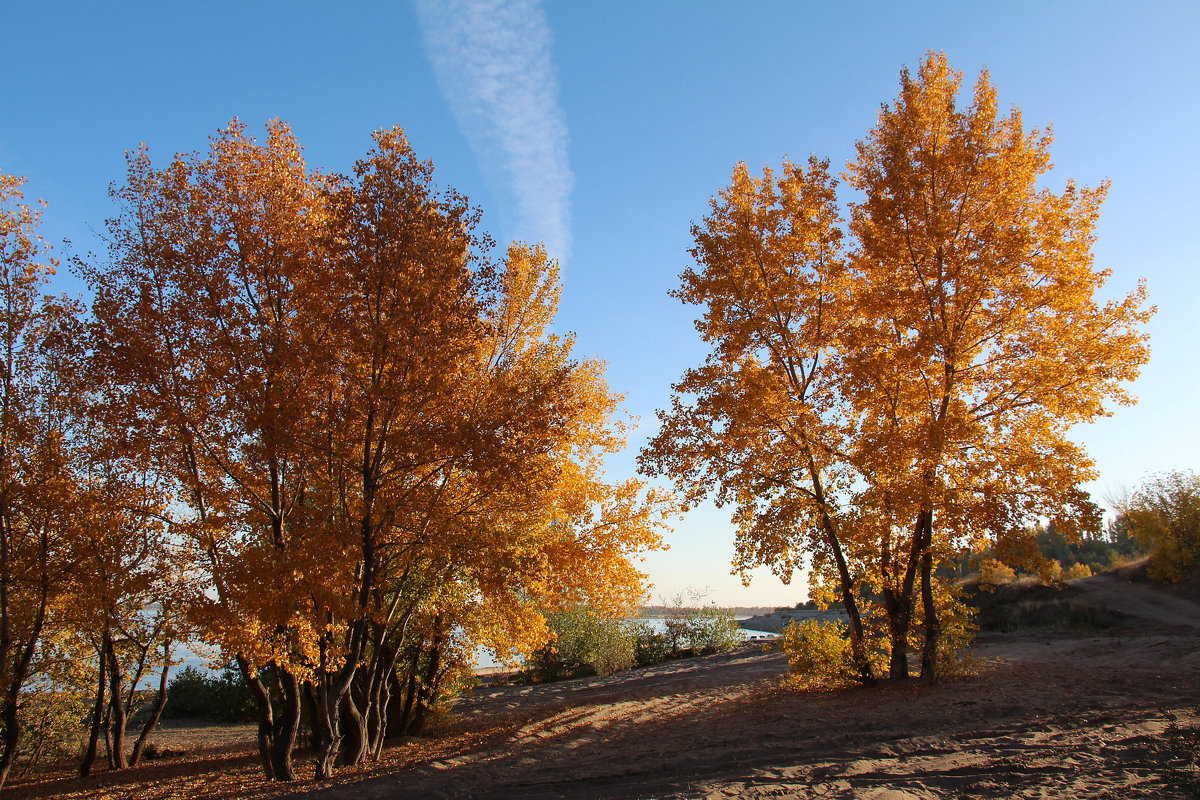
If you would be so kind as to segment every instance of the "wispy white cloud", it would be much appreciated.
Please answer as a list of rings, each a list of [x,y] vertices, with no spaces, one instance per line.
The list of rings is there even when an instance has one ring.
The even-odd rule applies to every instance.
[[[553,257],[566,261],[570,246],[570,195],[573,183],[568,154],[568,135],[565,117],[558,103],[558,84],[551,52],[551,33],[539,0],[417,0],[416,6],[425,42],[442,92],[489,179],[503,181],[515,201],[516,238],[544,242]]]

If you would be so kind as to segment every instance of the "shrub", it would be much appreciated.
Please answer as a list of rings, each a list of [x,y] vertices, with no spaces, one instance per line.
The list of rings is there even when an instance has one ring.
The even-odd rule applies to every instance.
[[[687,621],[686,638],[691,647],[703,653],[713,653],[730,649],[744,643],[744,637],[731,612],[712,606],[706,606],[695,611]]]
[[[978,608],[977,617],[980,627],[989,630],[1010,631],[1029,628],[1109,629],[1121,625],[1125,619],[1120,614],[1105,607],[1097,607],[1072,597],[1059,589],[1031,582],[1026,585],[1015,583],[990,593],[980,592],[969,599]]]
[[[1170,723],[1161,740],[1160,749],[1163,753],[1167,769],[1166,776],[1169,784],[1181,791],[1181,796],[1200,797],[1200,725],[1181,725],[1174,714],[1169,714]]]
[[[1122,511],[1127,520],[1132,535],[1139,543],[1150,550],[1149,576],[1154,580],[1162,582],[1178,582],[1200,565],[1200,475],[1188,472],[1173,472],[1154,478],[1141,487]]]
[[[951,678],[974,674],[977,670],[977,661],[971,656],[969,651],[979,627],[974,609],[965,602],[960,587],[943,580],[937,580],[933,588],[934,603],[940,628],[936,665],[937,678]]]
[[[1038,576],[1039,582],[1049,585],[1058,582],[1062,577],[1063,570],[1061,562],[1056,559],[1049,559],[1043,558],[1037,564]]]
[[[528,663],[540,680],[554,680],[568,676],[587,674],[609,675],[631,667],[635,662],[635,634],[620,620],[602,618],[586,605],[552,612],[546,615],[547,625],[554,636],[553,640],[534,653]]]
[[[18,747],[19,758],[24,761],[26,768],[50,760],[78,756],[82,751],[87,738],[90,703],[84,692],[60,689],[30,692],[23,697],[18,711],[21,729]]]
[[[1069,568],[1063,575],[1063,580],[1075,580],[1089,577],[1093,574],[1091,569],[1088,565],[1081,563],[1076,563]]]
[[[667,635],[654,629],[648,622],[640,621],[631,624],[629,628],[634,640],[634,655],[635,663],[639,666],[646,666],[656,664],[668,660],[672,653],[671,643]]]
[[[789,623],[784,629],[778,645],[788,656],[789,675],[785,683],[790,687],[803,690],[839,688],[858,684],[858,674],[854,664],[846,627],[841,622],[821,622],[814,620]]]
[[[991,557],[986,557],[979,564],[979,585],[992,587],[1010,584],[1017,579],[1015,571],[1007,565]]]
[[[635,664],[634,651],[634,638],[622,621],[616,620],[599,620],[593,635],[594,647],[590,664],[597,675],[606,676],[631,668]]]

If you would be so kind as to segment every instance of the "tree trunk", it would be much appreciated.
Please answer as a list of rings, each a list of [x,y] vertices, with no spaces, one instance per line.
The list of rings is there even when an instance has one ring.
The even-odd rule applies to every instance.
[[[257,741],[261,764],[267,779],[271,780],[275,778],[274,765],[271,754],[275,736],[275,726],[269,693],[261,679],[261,674],[252,674],[248,661],[239,654],[236,659],[241,675],[251,690],[258,708],[258,718]]]
[[[314,732],[319,730],[320,748],[316,753],[315,762],[315,775],[317,780],[322,781],[332,776],[340,754],[342,735],[339,708],[341,695],[336,685],[337,681],[327,670],[327,649],[329,642],[327,637],[320,642],[320,660],[318,698],[316,705],[318,713],[313,719]]]
[[[832,526],[832,522],[827,515],[825,521],[827,537],[833,549],[838,570],[842,601],[845,607],[849,623],[849,631],[852,654],[862,682],[868,685],[873,684],[875,680],[874,672],[866,650],[861,615],[853,589],[853,584],[844,555]]]
[[[384,741],[389,734],[390,722],[388,717],[391,694],[390,688],[399,654],[399,648],[386,645],[387,631],[386,626],[380,625],[375,632],[373,639],[373,649],[367,684],[367,711],[366,715],[369,758],[376,760],[380,757]],[[411,614],[409,610],[403,616],[397,628],[397,640],[401,642]]]
[[[407,682],[404,692],[404,699],[403,708],[394,731],[395,735],[405,735],[409,734],[413,716],[418,688],[418,679],[417,674],[420,662],[415,658],[409,668]],[[392,732],[391,725],[388,732]]]
[[[314,756],[320,756],[325,744],[325,737],[324,726],[321,721],[321,714],[315,688],[311,682],[304,682],[302,689],[302,700],[311,720],[309,745]]]
[[[49,579],[44,569],[41,575],[39,601],[29,638],[22,644],[11,636],[8,590],[9,585],[7,544],[9,540],[7,528],[11,524],[0,514],[0,524],[6,528],[0,538],[4,546],[3,575],[0,581],[0,591],[3,595],[0,611],[0,671],[7,673],[8,683],[5,689],[3,714],[4,740],[3,752],[0,756],[0,790],[4,786],[17,752],[21,730],[18,708],[21,690],[29,671],[35,649],[45,621],[49,595]],[[10,668],[9,661],[14,645],[20,654]],[[41,538],[42,553],[46,552],[48,538],[43,530]]]
[[[339,711],[343,734],[340,746],[340,764],[350,766],[355,765],[365,760],[367,753],[366,723],[355,697],[355,693],[352,689],[343,693]]]
[[[891,650],[889,671],[891,679],[906,680],[911,676],[908,669],[908,636],[912,623],[914,588],[919,567],[928,549],[929,532],[931,527],[931,514],[923,509],[918,514],[915,522],[902,585],[898,593],[884,587],[885,606],[888,616]]]
[[[16,677],[12,678],[10,685],[7,689],[2,717],[4,733],[3,753],[0,757],[0,789],[4,785],[15,757],[21,733],[19,720],[17,714],[19,689],[23,680],[23,676],[19,681]]]
[[[170,656],[171,641],[164,644],[164,658],[155,705],[149,718],[143,726],[135,745],[130,760],[130,765],[135,767],[140,763],[144,749],[152,732],[157,725],[167,702],[168,673],[171,665]]]
[[[911,597],[901,596],[889,587],[883,589],[884,606],[888,620],[890,653],[889,658],[889,675],[891,679],[904,680],[908,679],[908,649],[907,634],[910,626],[911,614]]]
[[[390,726],[389,713],[389,706],[391,699],[391,686],[399,653],[396,649],[378,645],[376,652],[378,657],[374,660],[370,686],[370,702],[368,710],[368,723],[369,751],[371,758],[377,760],[381,755],[384,742],[388,735]]]
[[[414,736],[421,736],[425,728],[428,712],[436,700],[436,695],[438,690],[441,649],[443,642],[442,618],[440,614],[434,620],[434,634],[429,651],[429,661],[426,667],[425,674],[422,678],[417,689],[417,696],[413,718],[409,727],[410,734]]]
[[[387,729],[387,710],[390,699],[390,680],[386,679],[376,682],[368,716],[368,749],[370,758],[377,761],[381,756]]]
[[[922,677],[934,682],[938,679],[938,651],[941,630],[933,593],[932,580],[932,547],[927,545],[922,560],[921,576],[922,584],[922,600],[924,608],[923,622],[924,630],[924,642],[922,654]]]
[[[106,760],[109,770],[116,770],[116,763],[113,754],[111,729],[110,724],[112,714],[111,710],[111,706],[106,706],[102,724],[102,728],[105,747]]]
[[[98,663],[97,693],[93,709],[88,741],[88,745],[80,765],[80,775],[87,778],[90,774],[98,752],[98,746],[105,708],[105,692],[107,681],[106,669],[107,661],[106,653],[108,644],[109,635],[106,630],[102,635],[102,642],[98,650],[100,656]]]
[[[281,666],[276,665],[281,697],[279,719],[275,722],[274,737],[270,750],[270,758],[275,780],[291,781],[296,779],[292,759],[300,723],[300,700],[299,683],[295,675]]]
[[[114,643],[110,637],[108,644],[107,656],[109,660],[109,728],[111,732],[110,761],[113,769],[124,769],[129,767],[125,752],[125,731],[127,718],[122,689],[123,676],[116,656]]]
[[[357,663],[362,650],[355,641],[361,641],[361,627],[352,633],[351,652],[342,668],[336,672],[330,672],[327,668],[327,654],[328,640],[322,640],[319,673],[318,706],[319,718],[314,720],[314,727],[320,726],[322,746],[316,757],[315,763],[317,780],[325,780],[332,776],[338,763],[345,763],[346,733],[345,726],[355,724],[343,708],[358,670]]]
[[[852,654],[862,682],[867,685],[873,683],[875,678],[872,666],[866,650],[861,616],[854,593],[852,580],[834,521],[829,513],[822,480],[806,438],[802,438],[808,459],[808,469],[814,492],[821,509],[822,526],[828,543],[833,553],[838,572],[842,599],[847,613]]]

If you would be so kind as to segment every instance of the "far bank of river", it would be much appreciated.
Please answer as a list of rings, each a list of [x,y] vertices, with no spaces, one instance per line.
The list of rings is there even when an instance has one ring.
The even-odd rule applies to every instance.
[[[740,617],[735,620],[741,629],[746,641],[763,641],[776,638],[787,624],[793,620],[810,619],[845,619],[844,613],[832,611],[825,612],[802,610],[787,610],[751,617]],[[175,657],[180,660],[171,672],[176,673],[183,668],[189,666],[211,674],[213,660],[199,654],[185,646]],[[490,672],[502,666],[486,648],[480,647],[476,655],[476,672]],[[660,631],[665,630],[665,618],[635,618],[627,621],[634,622],[648,622]],[[148,689],[151,683],[146,683]]]
[[[847,618],[843,610],[826,610],[789,609],[776,611],[770,614],[738,619],[737,624],[749,633],[765,632],[778,636],[788,624],[808,620],[845,622]]]
[[[735,619],[742,632],[744,638],[747,642],[772,640],[778,637],[783,625],[776,628],[760,626],[756,622],[760,620],[767,620],[769,625],[771,619],[774,615]],[[491,652],[486,647],[480,647],[476,653],[476,674],[493,673],[505,667],[496,660]],[[664,632],[666,628],[666,618],[658,618],[642,617],[625,620],[630,623],[648,623],[660,632]]]

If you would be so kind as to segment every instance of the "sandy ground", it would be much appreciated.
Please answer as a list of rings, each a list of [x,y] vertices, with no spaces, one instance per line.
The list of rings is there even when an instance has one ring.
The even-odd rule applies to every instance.
[[[434,738],[408,742],[389,749],[384,762],[343,774],[325,787],[306,780],[285,788],[260,781],[247,738],[197,747],[195,757],[155,762],[144,776],[127,775],[18,788],[11,797],[300,797],[329,800],[429,797],[632,798],[1035,798],[1154,798],[1199,796],[1200,778],[1186,770],[1168,727],[1200,725],[1200,606],[1158,588],[1101,576],[1077,583],[1074,597],[1128,615],[1123,627],[1099,631],[1041,631],[983,635],[975,651],[980,667],[975,676],[930,687],[914,683],[813,694],[783,690],[784,657],[752,646],[727,654],[666,664],[609,678],[530,686],[481,689],[454,704],[455,719]],[[188,736],[179,730],[155,737],[162,745],[186,747]]]
[[[937,686],[884,686],[811,695],[785,691],[779,684],[786,667],[783,656],[749,648],[734,653],[661,666],[629,675],[583,682],[486,690],[455,706],[463,725],[500,725],[509,731],[496,746],[427,764],[407,772],[304,795],[312,798],[473,797],[602,798],[761,798],[1146,797],[1187,796],[1170,781],[1171,756],[1164,734],[1173,717],[1183,726],[1200,723],[1200,606],[1153,587],[1102,576],[1080,583],[1085,601],[1130,615],[1130,625],[1104,632],[1040,632],[982,636],[976,651],[981,670],[974,677]]]

